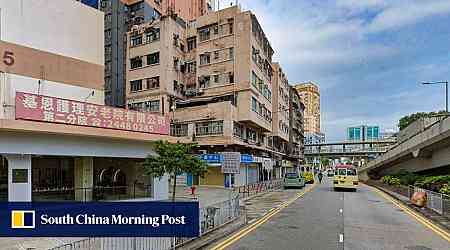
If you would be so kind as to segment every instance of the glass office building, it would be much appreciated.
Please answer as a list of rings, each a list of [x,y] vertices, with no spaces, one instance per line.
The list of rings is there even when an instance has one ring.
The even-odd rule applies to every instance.
[[[347,140],[350,141],[363,141],[378,140],[380,137],[380,132],[379,126],[372,126],[362,125],[360,126],[347,128]]]

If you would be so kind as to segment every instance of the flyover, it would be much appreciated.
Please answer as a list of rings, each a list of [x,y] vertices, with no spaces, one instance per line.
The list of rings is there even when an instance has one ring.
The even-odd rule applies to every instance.
[[[450,117],[446,116],[438,119],[433,119],[432,121],[421,119],[412,124],[405,129],[403,139],[399,137],[399,142],[387,152],[359,169],[360,179],[365,180],[372,178],[378,178],[383,175],[395,173],[403,169],[412,172],[416,172],[449,166],[450,164]]]
[[[305,157],[330,157],[334,158],[341,157],[361,157],[366,158],[370,156],[376,157],[387,152],[392,146],[397,141],[393,140],[378,140],[374,141],[357,141],[353,142],[349,141],[339,142],[332,142],[316,144],[311,144],[305,145],[304,153]]]

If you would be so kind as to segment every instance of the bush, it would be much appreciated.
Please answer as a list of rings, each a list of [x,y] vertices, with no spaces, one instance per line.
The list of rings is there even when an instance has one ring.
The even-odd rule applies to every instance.
[[[412,185],[421,177],[411,172],[405,170],[401,170],[395,175],[394,176],[400,179],[400,183],[403,185]]]
[[[400,179],[396,177],[387,175],[388,176],[383,176],[381,179],[382,182],[389,185],[397,186],[401,184]]]
[[[449,185],[450,183],[446,184],[445,184],[440,188],[439,192],[446,195],[450,195],[450,187]]]
[[[391,177],[393,178],[390,178],[388,185],[389,183],[389,185],[398,186],[401,184],[400,179],[396,177]]]
[[[450,175],[443,175],[439,176],[432,176],[422,177],[417,180],[414,184],[416,186],[433,191],[439,191],[444,185],[449,183],[450,181]]]
[[[390,180],[392,177],[393,176],[386,175],[388,176],[383,176],[381,179],[382,182],[386,184],[389,184]]]

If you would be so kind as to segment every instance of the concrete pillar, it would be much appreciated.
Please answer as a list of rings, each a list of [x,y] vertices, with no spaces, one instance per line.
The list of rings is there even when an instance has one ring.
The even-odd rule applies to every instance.
[[[93,177],[94,173],[93,166],[93,157],[80,157],[75,159],[74,166],[74,175],[75,197],[75,201],[92,201],[93,195]]]
[[[153,185],[152,192],[153,192],[152,196],[154,200],[165,200],[169,199],[169,175],[166,174],[160,178],[153,178]]]
[[[31,159],[31,155],[7,154],[5,156],[8,161],[8,201],[13,202],[32,202],[32,187],[31,176],[32,172]]]
[[[370,179],[367,173],[367,171],[363,171],[365,172],[358,172],[358,177],[360,181],[368,181]]]

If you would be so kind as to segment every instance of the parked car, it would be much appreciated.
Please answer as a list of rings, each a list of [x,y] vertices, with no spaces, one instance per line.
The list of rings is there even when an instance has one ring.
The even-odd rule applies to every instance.
[[[283,180],[283,186],[285,189],[288,188],[292,187],[299,188],[303,188],[305,185],[305,180],[302,175],[295,172],[291,173],[286,173]]]
[[[312,173],[308,172],[304,172],[303,174],[305,181],[305,183],[309,184],[313,184],[314,182],[314,175]]]

